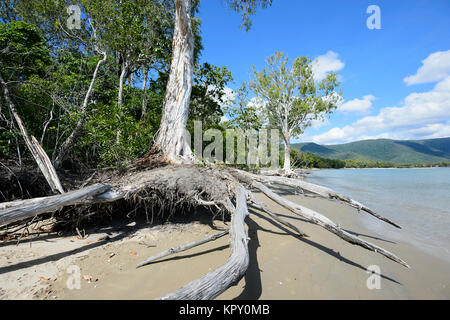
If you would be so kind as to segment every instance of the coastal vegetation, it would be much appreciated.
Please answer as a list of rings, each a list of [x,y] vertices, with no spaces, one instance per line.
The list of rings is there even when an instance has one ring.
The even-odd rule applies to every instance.
[[[312,153],[308,152],[302,152],[297,149],[291,149],[291,160],[293,168],[316,168],[323,169],[330,168],[334,169],[349,168],[418,168],[441,167],[450,167],[450,161],[432,162],[399,163],[374,160],[347,160],[323,158]]]
[[[142,214],[151,224],[155,218],[167,219],[180,212],[191,214],[197,210],[210,210],[212,219],[219,216],[230,222],[228,230],[223,230],[215,236],[179,247],[175,251],[185,250],[228,234],[230,238],[230,256],[224,264],[160,299],[213,299],[244,276],[249,266],[248,234],[245,227],[250,213],[248,204],[260,209],[283,228],[289,228],[300,238],[308,237],[306,233],[256,199],[253,192],[260,192],[291,212],[349,243],[381,255],[407,268],[408,264],[392,253],[346,230],[324,215],[282,197],[268,187],[274,185],[294,188],[302,192],[341,202],[398,228],[399,225],[357,201],[327,188],[307,182],[290,170],[290,138],[298,135],[315,120],[332,111],[336,106],[336,74],[331,74],[323,80],[314,79],[308,57],[298,57],[290,68],[280,52],[268,59],[271,70],[277,70],[273,75],[269,71],[255,72],[255,80],[248,85],[263,101],[263,106],[246,113],[244,99],[241,125],[255,116],[253,111],[264,113],[262,125],[281,129],[287,155],[283,164],[286,170],[268,173],[240,170],[232,165],[195,162],[194,153],[188,140],[188,131],[200,119],[204,128],[224,129],[221,123],[226,84],[233,78],[227,68],[198,62],[202,49],[197,0],[163,0],[147,1],[79,0],[68,21],[67,8],[74,9],[72,1],[56,0],[14,0],[1,3],[0,48],[0,108],[0,149],[5,182],[2,187],[17,181],[18,191],[8,194],[0,205],[0,235],[5,239],[12,239],[49,217],[56,218],[51,230],[55,232],[62,229],[80,232],[78,228],[101,219],[111,219],[113,214],[129,216]],[[242,16],[242,27],[248,30],[251,25],[250,16],[272,4],[270,0],[231,0],[226,3]],[[296,154],[295,162],[308,164],[317,161],[308,154]],[[30,166],[32,174],[20,180],[16,172],[21,172]],[[32,195],[27,190],[32,186],[38,190]],[[233,139],[230,150],[238,146]],[[20,181],[28,182],[25,191]],[[228,123],[240,124],[233,118]],[[261,129],[254,125],[246,128]],[[98,169],[112,166],[109,170]],[[84,13],[77,16],[78,9]]]
[[[302,143],[292,144],[292,147],[300,150],[304,152],[309,152],[323,158],[346,160],[355,160],[364,163],[372,163],[377,161],[383,163],[391,163],[394,165],[415,165],[422,166],[444,164],[450,160],[450,137],[448,138],[443,138],[420,140],[393,140],[387,139],[365,140],[342,144],[328,145],[322,145],[314,143]]]

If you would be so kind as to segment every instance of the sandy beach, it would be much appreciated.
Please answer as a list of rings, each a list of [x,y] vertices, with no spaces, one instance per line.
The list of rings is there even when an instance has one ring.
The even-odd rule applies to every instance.
[[[378,254],[348,243],[318,226],[304,221],[259,193],[255,195],[270,205],[271,209],[302,229],[308,234],[309,238],[300,238],[258,210],[251,207],[248,224],[250,264],[246,276],[237,284],[220,295],[217,299],[450,299],[450,265],[445,261],[421,251],[410,244],[388,239],[367,230],[361,223],[358,211],[341,203],[324,199],[295,195],[292,190],[279,189],[286,198],[324,214],[345,229],[368,241],[387,249],[408,262],[410,270]],[[141,220],[133,221],[127,220],[115,221],[111,226],[93,230],[86,230],[87,237],[81,239],[74,235],[61,237],[55,234],[41,236],[30,244],[27,239],[16,246],[16,241],[0,242],[0,299],[155,299],[176,289],[223,264],[229,256],[228,236],[184,252],[167,257],[136,270],[137,264],[146,258],[172,247],[188,243],[227,228],[227,224],[215,219],[213,226],[204,216],[193,222],[150,225]],[[366,269],[372,265],[379,266],[381,273],[381,288],[369,290],[366,280],[371,276]],[[80,289],[69,289],[67,283],[73,274],[67,272],[69,267],[80,270]],[[373,218],[374,223],[384,223]]]

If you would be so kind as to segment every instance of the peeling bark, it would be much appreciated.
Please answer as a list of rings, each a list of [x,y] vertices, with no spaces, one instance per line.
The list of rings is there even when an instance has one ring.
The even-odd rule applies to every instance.
[[[159,151],[168,161],[176,163],[181,159],[192,160],[191,148],[186,142],[186,125],[189,112],[189,105],[192,86],[194,38],[192,30],[191,14],[191,0],[175,0],[175,26],[172,46],[173,50],[169,79],[167,85],[160,127],[155,142],[154,149]]]

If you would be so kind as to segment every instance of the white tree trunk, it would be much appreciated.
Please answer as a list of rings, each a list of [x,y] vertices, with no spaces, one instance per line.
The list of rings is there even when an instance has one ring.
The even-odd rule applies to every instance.
[[[290,143],[289,138],[285,138],[284,151],[284,166],[283,168],[286,173],[290,172],[291,171],[290,156]]]
[[[186,127],[189,111],[189,105],[192,86],[193,68],[193,60],[194,38],[192,30],[190,11],[191,11],[191,0],[175,0],[175,28],[172,46],[173,50],[171,65],[171,69],[167,86],[160,127],[155,142],[155,148],[168,160],[174,162],[179,162],[182,158],[187,159],[191,159],[191,150],[186,141]]]
[[[121,106],[122,106],[123,102],[123,92],[125,77],[127,70],[127,64],[125,60],[122,65],[121,72],[119,80],[119,84],[118,101],[118,105]]]
[[[98,73],[100,66],[106,61],[107,57],[106,52],[103,52],[103,59],[99,60],[94,71],[88,91],[86,93],[83,104],[80,111],[81,112],[81,116],[77,123],[76,127],[62,145],[61,145],[59,153],[54,162],[54,166],[57,168],[59,167],[66,156],[72,145],[75,139],[78,135],[82,128],[85,121],[86,110],[88,105]]]
[[[64,193],[64,190],[61,184],[58,176],[55,169],[51,163],[51,162],[44,150],[41,147],[36,139],[32,135],[33,141],[29,136],[25,126],[22,121],[17,111],[13,102],[10,97],[8,87],[0,74],[0,83],[3,87],[4,91],[4,97],[8,105],[11,112],[15,119],[24,139],[24,141],[47,181],[53,191],[56,192]]]
[[[147,98],[146,93],[148,77],[148,69],[147,67],[143,67],[143,74],[144,76],[142,88],[143,95],[142,104],[142,110],[141,119],[143,119],[146,117],[147,109]]]

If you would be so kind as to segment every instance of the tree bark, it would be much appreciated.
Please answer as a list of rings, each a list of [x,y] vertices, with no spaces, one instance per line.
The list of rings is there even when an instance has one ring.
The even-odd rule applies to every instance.
[[[267,213],[267,214],[278,222],[284,225],[297,233],[302,237],[309,237],[306,233],[294,225],[287,221],[286,221],[276,214],[271,211],[264,203],[256,199],[253,194],[249,191],[248,194],[249,201],[253,204],[252,205],[261,210]]]
[[[284,153],[284,164],[283,168],[286,173],[288,173],[291,171],[290,156],[290,143],[289,138],[285,138]]]
[[[81,203],[86,199],[103,193],[109,190],[111,186],[103,184],[97,184],[85,188],[58,195],[48,197],[31,199],[18,202],[15,206],[13,201],[10,206],[0,211],[0,226],[21,220],[44,213],[56,210],[64,206],[72,205]]]
[[[64,191],[56,172],[54,167],[52,165],[50,160],[44,150],[40,146],[38,142],[35,138],[32,140],[28,134],[27,130],[20,117],[17,111],[13,102],[10,97],[8,87],[0,74],[0,82],[3,87],[4,95],[6,101],[12,114],[15,119],[24,139],[25,143],[30,151],[37,164],[47,181],[51,188],[53,192],[57,191],[64,194]]]
[[[173,254],[185,251],[192,248],[203,244],[212,241],[216,240],[224,236],[229,233],[228,229],[209,236],[199,240],[192,242],[188,244],[176,247],[171,248],[158,254],[153,256],[138,264],[136,268],[138,268],[144,266],[153,262],[154,261]]]
[[[118,105],[120,108],[123,104],[123,91],[125,78],[127,70],[127,63],[125,60],[122,64],[121,71],[119,79],[119,83],[118,100]]]
[[[175,162],[180,162],[183,158],[191,160],[191,149],[186,142],[186,127],[189,111],[189,105],[192,86],[193,68],[193,60],[194,38],[192,30],[191,17],[191,0],[175,0],[175,27],[172,45],[173,51],[170,74],[167,86],[160,126],[155,142],[154,148],[160,152],[168,161]]]
[[[230,237],[231,255],[225,264],[218,268],[210,272],[203,277],[193,281],[172,293],[160,298],[163,300],[208,300],[213,299],[229,288],[232,284],[237,283],[245,273],[248,267],[249,261],[249,255],[247,243],[247,235],[245,229],[244,221],[248,214],[246,202],[246,192],[244,186],[238,185],[236,188],[236,207],[232,215]]]
[[[147,109],[147,98],[146,94],[148,75],[148,68],[144,66],[143,69],[143,74],[144,76],[142,88],[143,95],[142,104],[142,108],[141,119],[143,119],[146,117]]]
[[[76,127],[62,145],[61,145],[59,153],[54,162],[54,166],[57,168],[59,167],[69,151],[75,139],[80,132],[82,128],[86,118],[86,111],[93,89],[98,73],[100,66],[106,61],[107,57],[106,52],[103,52],[103,58],[97,64],[92,77],[90,85],[84,99],[83,104],[80,111],[81,112],[81,116],[77,123]]]

